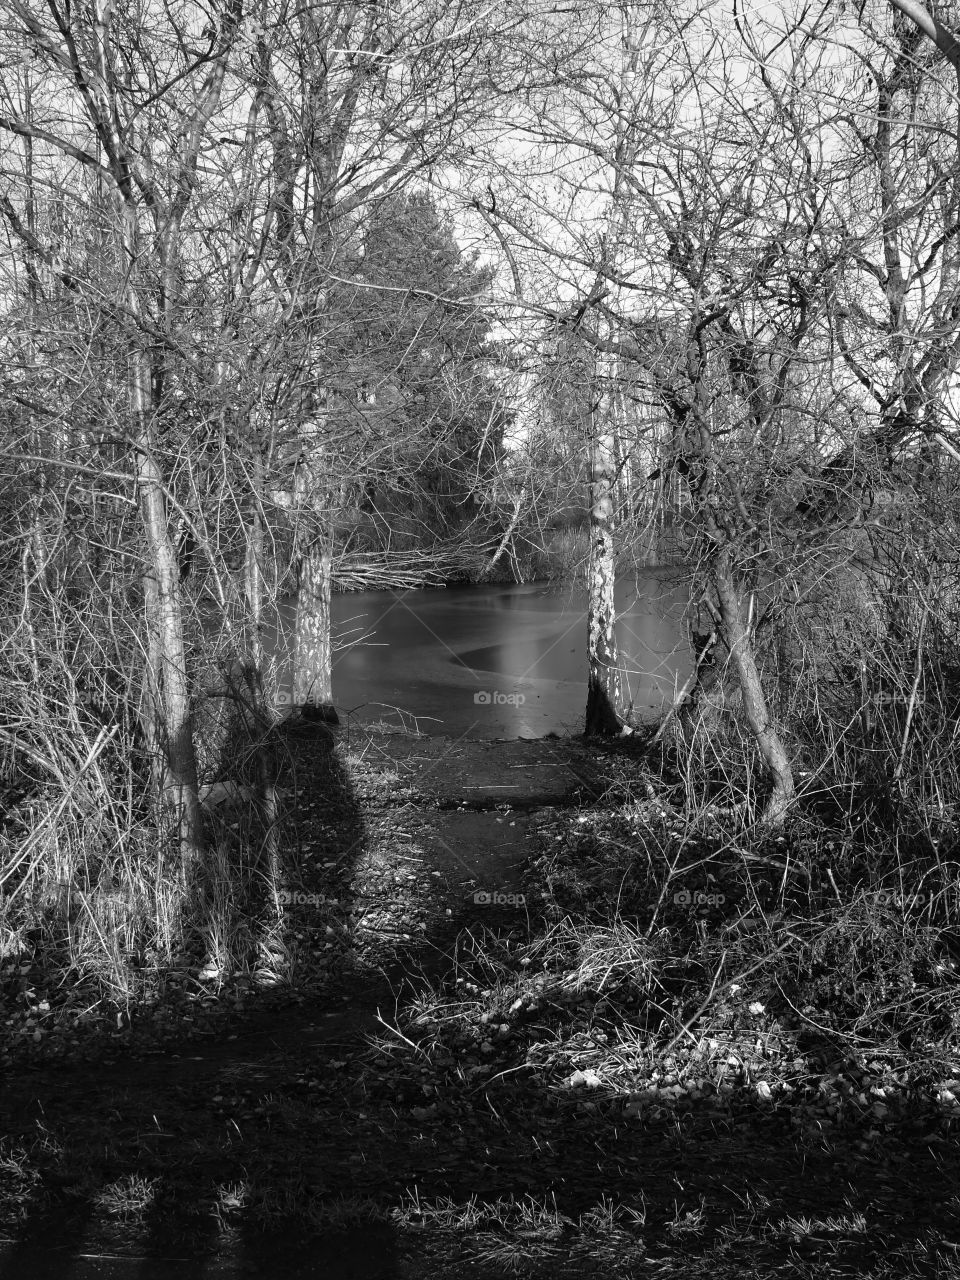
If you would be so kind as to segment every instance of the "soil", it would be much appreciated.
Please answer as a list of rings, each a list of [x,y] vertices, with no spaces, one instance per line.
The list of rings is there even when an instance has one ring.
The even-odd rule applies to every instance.
[[[408,1011],[427,978],[450,981],[465,939],[494,938],[505,948],[528,946],[547,925],[526,872],[557,826],[616,794],[608,757],[575,739],[492,743],[368,734],[338,739],[319,726],[290,736],[286,789],[298,823],[290,861],[289,937],[298,954],[292,984],[264,991],[237,978],[218,987],[185,973],[173,1024],[148,1017],[87,1037],[54,1034],[9,1044],[0,1105],[0,1276],[249,1276],[399,1277],[530,1274],[729,1275],[897,1274],[896,1257],[910,1255],[910,1274],[947,1274],[957,1221],[960,1154],[951,1135],[923,1109],[903,1117],[879,1146],[862,1125],[843,1129],[749,1097],[713,1095],[642,1119],[562,1087],[534,1062],[502,1068],[495,1041],[467,1050],[438,1076],[417,1048]],[[529,1253],[509,1264],[505,1229],[489,1226],[465,1252],[463,1224],[427,1214],[425,1204],[467,1205],[508,1199],[558,1214],[558,1245],[540,1220],[528,1223]],[[642,1232],[603,1222],[602,1206],[616,1204],[643,1218]]]

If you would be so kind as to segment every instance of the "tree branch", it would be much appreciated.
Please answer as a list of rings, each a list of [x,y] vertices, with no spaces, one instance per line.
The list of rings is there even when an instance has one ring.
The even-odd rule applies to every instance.
[[[914,23],[916,27],[934,43],[955,69],[960,79],[960,41],[940,20],[916,0],[890,0],[892,6]]]

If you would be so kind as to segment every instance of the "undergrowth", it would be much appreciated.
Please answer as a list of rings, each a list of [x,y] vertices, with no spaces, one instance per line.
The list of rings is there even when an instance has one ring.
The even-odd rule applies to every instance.
[[[545,813],[538,832],[539,854],[528,867],[525,891],[543,923],[531,933],[470,929],[461,934],[449,973],[411,1002],[401,1026],[405,1034],[431,1062],[466,1076],[532,1070],[553,1087],[581,1089],[589,1100],[617,1098],[626,1106],[673,1105],[678,1097],[742,1092],[761,1102],[822,1094],[825,1077],[837,1113],[885,1117],[893,1096],[934,1098],[946,1118],[960,1113],[960,994],[956,888],[960,863],[941,847],[906,850],[874,823],[832,830],[818,816],[801,813],[783,834],[759,838],[732,815],[705,809],[696,823],[675,809],[660,779],[647,772],[618,806],[577,814]],[[463,1068],[465,1050],[476,1052],[479,1062]]]

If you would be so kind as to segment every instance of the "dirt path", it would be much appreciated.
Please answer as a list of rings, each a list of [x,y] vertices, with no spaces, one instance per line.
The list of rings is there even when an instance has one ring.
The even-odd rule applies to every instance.
[[[129,1262],[110,1260],[117,1251],[132,1261],[131,1240],[148,1220],[150,1247],[138,1246],[144,1275],[163,1274],[163,1255],[181,1276],[185,1259],[175,1250],[183,1187],[232,1173],[240,1180],[245,1155],[264,1159],[266,1133],[241,1138],[237,1119],[250,1107],[242,1128],[261,1127],[265,1109],[255,1099],[273,1090],[307,1092],[314,1116],[325,1115],[323,1140],[311,1133],[308,1163],[312,1171],[328,1160],[327,1190],[348,1185],[355,1165],[368,1162],[362,1117],[337,1118],[347,1065],[363,1059],[370,1036],[385,1035],[404,993],[423,973],[438,974],[450,964],[450,945],[465,924],[482,928],[528,921],[517,900],[536,815],[541,806],[571,806],[593,793],[588,756],[578,742],[462,742],[357,734],[331,751],[325,732],[293,740],[290,790],[298,793],[300,849],[290,868],[293,896],[287,916],[303,953],[301,992],[248,993],[242,1014],[226,1020],[200,1016],[191,1038],[160,1047],[134,1030],[109,1039],[91,1062],[89,1050],[46,1065],[40,1057],[7,1073],[0,1096],[0,1125],[8,1155],[0,1163],[0,1198],[6,1210],[0,1276],[69,1274],[126,1275]],[[324,1275],[377,1274],[383,1259],[369,1256],[369,1235],[359,1257],[340,1230],[325,1254]],[[109,1200],[116,1181],[127,1181],[131,1203],[141,1179],[156,1186],[176,1188],[168,1214],[121,1210]],[[370,1163],[377,1176],[361,1180],[369,1196],[385,1176],[396,1187],[411,1173],[402,1127],[389,1144],[390,1157]],[[225,1260],[206,1274],[241,1274],[243,1258],[257,1272],[259,1247],[225,1239],[217,1247]],[[269,1160],[303,1169],[307,1153],[284,1144]],[[288,1247],[285,1274],[314,1274],[314,1266]],[[207,1214],[212,1207],[210,1186],[196,1196]],[[222,1131],[232,1107],[233,1134]]]
[[[501,900],[519,894],[537,814],[544,807],[580,805],[603,793],[589,754],[578,740],[483,742],[361,733],[332,747],[325,730],[296,739],[290,790],[297,793],[299,850],[291,860],[290,892],[296,899],[286,909],[301,952],[303,994],[293,1000],[288,992],[250,994],[229,1028],[199,1026],[187,1041],[162,1048],[119,1034],[98,1053],[97,1081],[129,1076],[128,1049],[138,1058],[137,1078],[146,1090],[163,1076],[167,1059],[177,1060],[180,1078],[200,1078],[229,1064],[299,1048],[363,1043],[364,1036],[382,1029],[377,1014],[390,1015],[409,976],[437,972],[448,963],[448,945],[465,924],[483,926],[527,919],[519,903]],[[8,1078],[0,1109],[19,1100],[22,1088],[39,1089],[48,1074],[61,1082],[65,1070],[83,1078],[89,1063],[43,1065],[38,1058],[25,1081]],[[313,946],[335,951],[335,965],[316,967]],[[337,933],[334,947],[327,940],[331,925]]]

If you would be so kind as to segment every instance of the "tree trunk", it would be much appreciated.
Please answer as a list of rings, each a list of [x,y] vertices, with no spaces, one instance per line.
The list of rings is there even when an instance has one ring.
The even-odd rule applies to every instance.
[[[915,0],[891,0],[891,4],[915,24],[918,29],[930,39],[949,61],[960,78],[960,42],[954,32],[943,24],[937,16]]]
[[[189,684],[181,614],[180,585],[176,550],[170,532],[164,503],[162,481],[149,432],[141,432],[138,454],[138,481],[142,517],[147,538],[149,562],[145,578],[145,604],[150,653],[155,665],[148,678],[148,687],[156,693],[149,717],[154,738],[154,748],[159,754],[155,772],[161,809],[178,835],[184,872],[189,876],[201,863],[204,848],[198,790]],[[134,364],[142,363],[141,352],[134,355]]]
[[[293,704],[310,718],[335,723],[339,722],[332,697],[331,623],[331,557],[329,551],[319,540],[315,540],[300,557],[295,630],[293,686]]]
[[[734,580],[728,552],[724,549],[718,553],[713,574],[725,639],[740,688],[747,720],[772,781],[773,788],[762,818],[763,825],[774,827],[781,826],[794,797],[794,784],[791,763],[779,734],[770,717],[755,659],[750,631],[744,622],[741,604]]]
[[[245,587],[249,640],[248,685],[251,707],[247,725],[256,755],[259,806],[265,832],[263,851],[264,873],[276,917],[283,917],[279,894],[282,872],[279,844],[279,811],[274,762],[267,740],[277,717],[275,691],[266,677],[262,619],[263,589],[262,561],[264,550],[263,528],[258,507],[255,503],[247,535],[245,570]],[[259,468],[256,477],[259,488],[257,493],[262,492],[262,474]]]
[[[495,551],[483,570],[483,577],[490,577],[510,543],[520,519],[524,501],[527,496],[528,484],[524,482],[514,500],[514,506],[506,529]]]
[[[616,478],[612,434],[606,425],[594,423],[590,444],[591,499],[588,599],[588,690],[585,725],[587,735],[620,735],[630,732],[621,714],[623,702],[615,629],[615,565],[614,542],[615,514],[614,493]]]
[[[147,714],[154,756],[154,778],[161,813],[178,838],[183,875],[187,881],[203,863],[204,845],[188,674],[182,622],[179,562],[167,515],[163,476],[157,456],[150,360],[138,335],[131,341],[128,380],[130,403],[136,436],[136,474],[141,517],[147,541],[147,563],[143,577],[149,664],[147,687],[152,704]],[[140,256],[136,209],[128,203],[124,208],[124,244],[129,260],[126,299],[128,309],[135,320],[141,316],[141,300],[135,279],[135,268]]]

